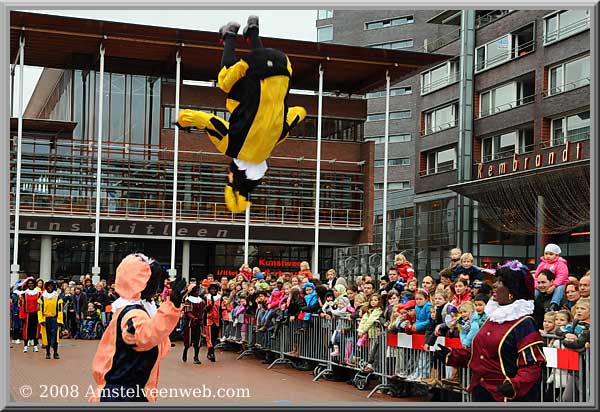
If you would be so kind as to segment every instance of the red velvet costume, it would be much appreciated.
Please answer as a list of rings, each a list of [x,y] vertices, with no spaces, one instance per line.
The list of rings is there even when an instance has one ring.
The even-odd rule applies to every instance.
[[[471,392],[478,384],[482,387],[497,401],[539,401],[539,393],[541,374],[541,365],[545,360],[542,349],[543,342],[535,322],[531,316],[524,316],[514,320],[498,323],[489,320],[485,322],[474,338],[470,349],[452,349],[447,358],[447,365],[457,367],[469,367],[472,371],[471,384],[467,390]],[[514,398],[506,398],[495,388],[508,380],[514,386],[515,394]]]
[[[184,305],[185,324],[184,331],[184,346],[188,347],[199,344],[200,335],[200,331],[203,325],[205,303],[198,297],[198,303],[193,303],[188,299]]]

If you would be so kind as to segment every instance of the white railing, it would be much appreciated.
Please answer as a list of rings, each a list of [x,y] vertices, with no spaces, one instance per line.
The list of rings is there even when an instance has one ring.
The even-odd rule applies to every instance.
[[[94,216],[95,199],[88,197],[61,196],[48,194],[21,193],[21,213],[32,213],[79,216]],[[168,200],[121,198],[113,198],[103,197],[101,201],[100,214],[103,218],[119,217],[153,219],[171,219],[172,201]],[[250,219],[252,224],[276,224],[300,226],[313,226],[315,222],[315,208],[305,207],[283,206],[252,204]],[[177,220],[181,222],[236,222],[243,223],[245,218],[244,214],[234,214],[228,210],[225,203],[188,201],[177,201]],[[362,228],[362,210],[326,208],[320,208],[319,221],[320,226],[334,228]],[[14,212],[14,200],[11,194],[11,212]]]

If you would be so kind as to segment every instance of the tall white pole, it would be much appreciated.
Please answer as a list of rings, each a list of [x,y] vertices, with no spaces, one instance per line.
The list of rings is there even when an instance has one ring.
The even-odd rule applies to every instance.
[[[19,62],[20,68],[19,91],[18,133],[17,138],[16,180],[15,193],[15,207],[14,230],[13,257],[13,262],[11,266],[11,270],[12,274],[11,279],[11,284],[14,284],[18,279],[20,268],[18,262],[19,240],[20,208],[21,178],[22,137],[23,127],[23,115],[24,73],[24,53],[25,39],[21,35],[19,45]]]
[[[176,224],[177,202],[178,169],[179,130],[178,126],[175,126],[174,137],[174,174],[173,187],[172,210],[172,220],[171,243],[171,260],[169,272],[171,279],[175,278],[177,273],[175,265],[176,247]],[[179,114],[180,90],[180,69],[181,57],[178,50],[176,57],[176,81],[175,104],[175,113]]]
[[[96,199],[95,222],[95,237],[94,260],[94,266],[92,269],[92,275],[99,275],[101,271],[99,265],[99,242],[100,220],[100,209],[101,187],[102,147],[103,106],[104,90],[104,64],[105,48],[101,43],[100,48],[100,74],[99,72],[100,81],[98,95],[98,116],[97,139],[97,160],[96,183]]]
[[[382,273],[381,276],[385,276],[387,269],[387,200],[388,178],[389,131],[389,115],[390,93],[390,81],[389,70],[386,73],[386,91],[385,114],[384,146],[384,156],[383,187],[382,210],[383,215],[382,228],[382,252],[381,269]]]
[[[244,254],[244,263],[248,265],[249,257],[249,237],[250,215],[250,207],[252,206],[248,206],[245,213],[245,221]]]
[[[315,233],[314,248],[312,270],[313,275],[316,276],[319,272],[319,243],[320,197],[320,185],[321,163],[321,149],[322,127],[322,110],[323,88],[323,77],[324,71],[321,65],[319,67],[319,81],[318,104],[317,135],[316,179],[315,212]]]

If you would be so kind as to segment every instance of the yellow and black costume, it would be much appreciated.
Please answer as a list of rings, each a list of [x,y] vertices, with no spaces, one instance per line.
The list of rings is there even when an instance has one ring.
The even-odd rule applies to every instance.
[[[54,354],[54,359],[59,359],[58,348],[58,344],[60,333],[60,327],[64,326],[63,317],[63,301],[59,296],[57,290],[57,285],[54,280],[50,280],[45,283],[45,290],[38,300],[38,319],[41,329],[42,343],[46,349],[46,359],[50,359],[50,348],[52,347]]]
[[[251,45],[251,51],[242,60],[235,57],[235,41],[240,24],[230,23],[222,27],[220,31],[225,48],[223,53],[222,66],[218,76],[219,87],[227,93],[226,108],[231,114],[229,122],[213,114],[199,111],[183,110],[178,114],[178,126],[184,128],[196,127],[204,129],[215,146],[220,152],[235,159],[231,162],[228,183],[225,190],[225,198],[229,209],[235,213],[243,212],[251,204],[247,200],[248,194],[259,184],[267,169],[265,161],[271,154],[275,147],[287,138],[290,130],[306,117],[306,110],[302,107],[288,107],[287,101],[292,73],[291,63],[286,55],[279,50],[263,47],[258,34],[258,18],[251,15],[243,35]]]

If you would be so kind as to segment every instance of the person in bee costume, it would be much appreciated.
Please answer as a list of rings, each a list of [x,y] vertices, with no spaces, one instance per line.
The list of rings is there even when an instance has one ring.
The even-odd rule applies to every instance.
[[[172,286],[173,293],[157,308],[153,300],[162,279],[163,273],[160,264],[140,253],[125,256],[116,271],[115,291],[121,296],[112,303],[113,316],[101,339],[92,363],[93,378],[98,387],[89,397],[89,402],[155,402],[159,376],[159,364],[171,349],[169,335],[179,320],[186,282],[179,274]]]
[[[236,39],[240,24],[235,22],[231,22],[221,27],[219,31],[221,41],[224,46],[220,71],[218,75],[218,85],[227,94],[226,107],[231,114],[229,122],[210,113],[185,109],[178,114],[177,126],[186,129],[193,127],[204,129],[219,152],[233,158],[229,166],[228,182],[225,188],[225,200],[228,207],[234,213],[244,212],[249,205],[248,194],[259,185],[268,168],[266,162],[274,148],[288,137],[289,131],[306,117],[306,110],[302,107],[289,107],[287,102],[292,74],[292,67],[288,58],[282,51],[264,47],[259,36],[258,16],[250,16],[242,34],[252,50],[242,58],[238,59],[235,53]]]
[[[64,326],[63,317],[63,301],[59,296],[57,289],[57,283],[53,280],[47,280],[44,285],[44,291],[38,300],[38,321],[41,327],[42,344],[46,349],[46,359],[50,359],[50,349],[53,348],[53,355],[54,359],[60,359],[58,352],[58,345],[60,328]]]

